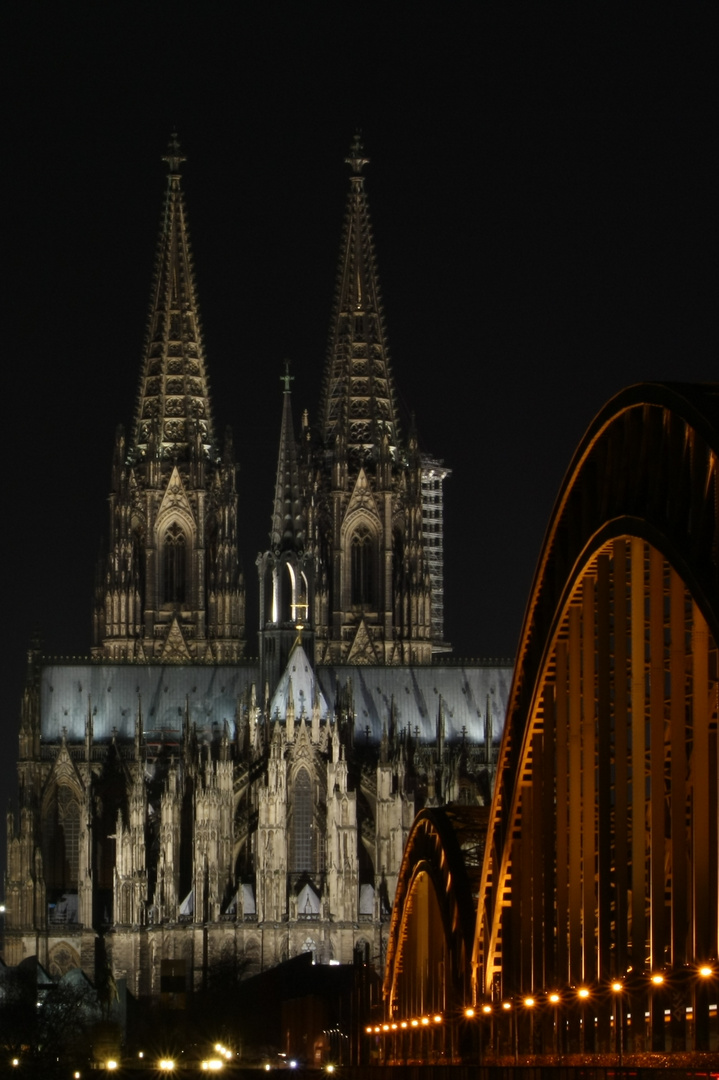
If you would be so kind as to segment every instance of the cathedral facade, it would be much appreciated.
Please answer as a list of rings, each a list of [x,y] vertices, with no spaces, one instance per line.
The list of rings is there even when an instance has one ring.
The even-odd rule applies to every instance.
[[[357,138],[349,154],[350,185],[317,429],[304,422],[296,438],[289,375],[284,378],[277,469],[268,549],[259,556],[259,660],[249,659],[233,440],[215,429],[181,178],[182,156],[174,136],[165,159],[168,169],[148,329],[133,426],[116,432],[107,549],[96,578],[92,647],[86,663],[60,663],[31,649],[20,721],[18,768],[19,807],[8,815],[5,959],[11,965],[35,955],[52,975],[80,966],[94,979],[102,964],[137,997],[178,996],[202,986],[212,965],[227,963],[250,975],[307,950],[319,961],[383,963],[388,922],[405,841],[417,810],[427,805],[488,805],[511,675],[510,664],[437,662],[443,652],[442,483],[450,470],[420,452],[415,431],[403,435],[386,341],[364,178],[365,156]]]

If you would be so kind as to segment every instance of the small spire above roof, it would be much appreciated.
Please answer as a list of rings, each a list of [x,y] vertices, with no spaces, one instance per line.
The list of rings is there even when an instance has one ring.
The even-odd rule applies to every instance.
[[[270,536],[272,549],[276,551],[291,549],[298,550],[304,546],[303,512],[299,478],[299,472],[291,406],[291,383],[294,377],[289,374],[289,361],[286,359],[284,372],[280,377],[283,387],[283,407],[271,531]]]

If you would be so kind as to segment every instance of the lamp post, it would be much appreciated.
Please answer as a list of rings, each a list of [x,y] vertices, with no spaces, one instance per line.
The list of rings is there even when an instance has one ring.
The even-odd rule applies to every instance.
[[[664,1009],[661,991],[665,983],[665,977],[661,972],[656,971],[651,974],[650,980],[652,988],[650,1018],[651,1032],[651,1050],[659,1052],[664,1050],[665,1037],[664,1028]]]
[[[529,1013],[529,1044],[528,1051],[531,1056],[534,1052],[534,1008],[537,1000],[532,995],[528,995],[523,1000],[523,1004]]]
[[[514,1044],[514,1054],[516,1063],[518,1056],[518,1050],[516,1038],[516,1023],[513,1024],[512,1009],[512,1002],[509,1000],[504,1000],[501,1007],[507,1018],[509,1026],[509,1030],[508,1049]]]
[[[559,1053],[558,1046],[558,1007],[560,1003],[560,995],[555,991],[550,993],[548,999],[553,1008],[553,1052],[556,1057]]]
[[[623,1004],[622,1000],[623,984],[620,980],[614,980],[611,985],[611,989],[615,999],[615,1040],[618,1058],[618,1065],[620,1072],[622,1069],[623,1045]]]
[[[590,997],[590,990],[585,986],[580,986],[577,991],[578,998],[581,1004],[580,1019],[581,1032],[580,1037],[580,1052],[584,1054],[586,1046],[586,1028],[587,1024],[586,1005]]]
[[[694,1020],[694,1049],[698,1051],[709,1051],[708,1000],[708,993],[711,980],[718,974],[714,964],[708,962],[700,965],[697,970],[697,978],[694,988],[693,1016]]]

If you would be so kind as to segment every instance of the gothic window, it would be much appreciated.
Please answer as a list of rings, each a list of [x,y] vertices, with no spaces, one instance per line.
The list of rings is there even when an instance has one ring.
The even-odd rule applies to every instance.
[[[45,817],[43,830],[42,843],[46,885],[49,891],[77,890],[79,874],[80,807],[71,789],[66,786],[60,786]]]
[[[163,542],[163,602],[169,604],[181,604],[185,602],[186,586],[186,567],[187,555],[185,534],[179,526],[174,522],[166,531]]]
[[[374,598],[374,547],[372,534],[367,526],[361,526],[355,531],[351,541],[351,602],[353,606],[372,607]]]
[[[312,833],[313,829],[313,807],[311,779],[307,770],[303,768],[297,774],[294,785],[293,814],[293,872],[298,873],[308,872],[312,873],[314,869]]]
[[[121,924],[128,925],[131,923],[131,893],[129,884],[123,884],[121,888],[120,899],[120,913],[119,921]]]

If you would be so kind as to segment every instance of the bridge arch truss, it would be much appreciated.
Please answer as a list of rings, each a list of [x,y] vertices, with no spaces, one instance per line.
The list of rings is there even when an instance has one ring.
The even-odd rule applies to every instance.
[[[499,762],[480,889],[472,964],[474,1001],[552,1004],[535,1023],[515,1027],[527,1050],[608,1050],[621,1043],[634,1050],[708,1048],[710,999],[719,979],[717,956],[719,858],[717,741],[719,608],[719,486],[719,388],[645,383],[622,392],[599,414],[580,445],[563,484],[546,535],[525,618]]]
[[[453,805],[440,808],[427,808],[419,812],[406,843],[397,886],[390,927],[383,989],[386,1037],[382,1043],[385,1062],[449,1061],[458,1059],[469,1034],[460,1021],[470,996],[470,977],[475,918],[475,899],[486,835],[488,808]]]

